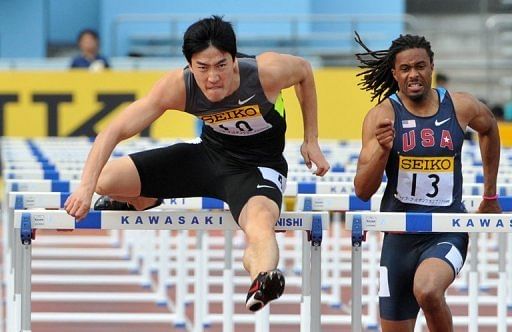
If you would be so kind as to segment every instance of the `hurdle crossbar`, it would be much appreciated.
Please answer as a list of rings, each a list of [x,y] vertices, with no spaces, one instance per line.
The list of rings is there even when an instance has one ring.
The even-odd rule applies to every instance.
[[[15,281],[21,285],[15,286],[16,292],[16,298],[21,302],[20,317],[20,327],[22,331],[27,332],[31,331],[31,251],[32,231],[36,229],[51,229],[72,230],[76,229],[129,230],[194,230],[198,231],[221,230],[228,232],[239,229],[229,211],[160,211],[156,210],[148,211],[91,211],[84,220],[78,222],[64,211],[60,210],[28,209],[30,210],[15,210],[13,224],[20,255],[16,255]],[[308,231],[311,235],[311,244],[319,253],[322,235],[322,231],[328,228],[329,222],[329,216],[327,212],[283,212],[276,222],[275,229],[279,231],[294,230]],[[311,290],[311,314],[310,331],[320,331],[320,275],[313,272],[320,269],[320,259],[315,255],[311,255],[310,260],[305,268],[311,276],[318,275],[311,279],[311,283],[318,283],[318,287],[314,285],[303,285]]]

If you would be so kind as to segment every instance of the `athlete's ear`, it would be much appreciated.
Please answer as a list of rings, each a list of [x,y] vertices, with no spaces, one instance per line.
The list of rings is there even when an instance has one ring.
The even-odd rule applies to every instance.
[[[191,63],[189,61],[187,66],[192,73],[193,73],[194,69],[193,71],[193,67]]]

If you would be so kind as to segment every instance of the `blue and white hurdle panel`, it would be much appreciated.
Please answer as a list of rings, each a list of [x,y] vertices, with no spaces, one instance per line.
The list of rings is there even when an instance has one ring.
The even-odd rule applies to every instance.
[[[143,263],[143,270],[142,280],[147,280],[143,283],[149,287],[150,283],[150,271],[147,256],[156,255],[160,256],[160,262],[158,268],[159,275],[158,292],[155,297],[150,297],[155,301],[166,302],[165,298],[167,273],[168,267],[163,265],[168,262],[169,251],[163,248],[169,248],[167,238],[160,233],[160,250],[157,252],[150,247],[156,248],[156,243],[153,243],[151,238],[145,238],[138,243],[144,242],[146,248],[138,246],[135,251],[143,251],[140,249],[144,249],[149,253],[141,256]],[[9,205],[11,209],[46,207],[47,208],[62,208],[62,205],[69,193],[13,192],[9,193]],[[226,209],[225,203],[217,200],[204,198],[188,198],[182,199],[164,200],[164,206],[168,209],[174,209],[178,208],[187,209]],[[179,232],[177,239],[178,256],[177,271],[176,275],[181,277],[176,278],[174,281],[178,289],[186,289],[186,282],[185,261],[181,261],[192,252],[184,248],[188,239],[183,232]],[[178,316],[183,317],[186,300],[189,296],[179,296],[175,305],[177,311],[183,314]],[[59,261],[59,266],[70,268],[74,267],[72,266],[83,268],[90,266],[89,264],[74,264],[64,261]],[[36,299],[45,299],[58,300],[59,294],[52,296],[36,294]],[[52,266],[56,264],[54,260],[44,266]],[[204,270],[207,264],[204,263],[198,265]],[[70,299],[70,294],[66,294],[63,298]],[[58,283],[58,278],[53,277],[52,280]],[[207,293],[203,298],[211,298]],[[284,296],[281,301],[288,298],[290,296]],[[243,280],[244,285],[248,283],[248,280]],[[222,280],[217,281],[217,283],[222,285]],[[299,303],[298,297],[293,302]],[[39,262],[37,266],[41,266],[43,262]],[[207,279],[211,282],[215,277]],[[223,298],[220,298],[216,301],[221,302]],[[80,297],[73,297],[78,301]],[[245,300],[240,297],[239,302]],[[207,238],[202,238],[203,243]],[[182,295],[186,295],[186,292],[182,292]],[[102,297],[98,295],[98,300]],[[210,250],[206,251],[210,254]],[[287,284],[291,284],[288,280]],[[112,294],[108,297],[112,298]],[[32,189],[28,187],[25,189]]]
[[[453,321],[455,326],[466,325],[469,332],[477,332],[480,326],[491,326],[496,327],[498,332],[506,332],[512,324],[512,317],[507,316],[507,278],[506,271],[507,233],[512,233],[512,214],[441,214],[419,213],[365,212],[346,212],[346,229],[352,231],[352,331],[361,331],[363,323],[361,319],[362,305],[361,299],[362,295],[362,272],[361,268],[362,256],[361,248],[365,232],[458,232],[481,233],[499,233],[499,262],[496,309],[497,307],[497,317],[478,316],[478,276],[476,268],[476,260],[472,259],[471,264],[470,280],[469,295],[470,301],[468,309],[468,317],[453,316]],[[471,249],[471,256],[476,258],[478,248],[472,244]]]
[[[237,226],[230,216],[229,212],[205,212],[201,211],[193,212],[169,212],[147,211],[143,212],[93,211],[84,221],[77,223],[63,211],[31,210],[15,211],[14,227],[18,237],[22,241],[16,241],[20,255],[15,254],[15,299],[19,299],[18,309],[21,317],[20,327],[21,331],[30,331],[30,287],[31,235],[33,229],[74,229],[78,228],[99,229],[119,229],[136,230],[151,229],[168,230],[172,229],[179,230],[189,229],[196,230],[223,230],[229,232],[235,230]],[[320,324],[320,256],[320,247],[322,231],[328,224],[328,213],[284,212],[276,225],[276,230],[301,230],[311,232],[313,250],[310,260],[304,268],[311,272],[302,274],[306,282],[303,286],[303,297],[311,301],[304,301],[301,311],[312,313],[302,318],[307,321],[301,323],[302,331],[320,331]],[[233,331],[229,328],[232,315],[228,315],[224,311],[224,315],[211,320],[217,322],[222,322],[224,331]],[[225,309],[229,313],[233,311],[227,307],[232,301],[230,297],[232,293],[228,288],[233,286],[232,280],[225,280],[224,287],[229,290],[225,293],[226,301],[224,301]],[[251,323],[254,319],[253,315],[234,315],[231,323]],[[284,323],[297,320],[297,316],[293,317],[285,317],[281,315],[272,315],[269,322]],[[259,314],[263,318],[258,320],[262,324],[269,321],[263,315],[268,315],[268,308]],[[201,322],[202,310],[195,310],[195,320]],[[196,295],[196,308],[202,308],[201,297]],[[196,324],[193,331],[202,331],[202,324]],[[263,332],[269,329],[262,325],[256,329]],[[197,290],[199,293],[202,286],[199,282]],[[19,276],[20,270],[24,273]]]
[[[29,192],[11,192],[9,195],[9,206],[12,208],[32,208],[43,207],[55,209],[56,208],[61,208],[63,203],[70,193],[51,193]],[[178,207],[183,208],[202,209],[218,209],[226,208],[223,202],[217,200],[201,198],[189,198],[169,201],[165,200],[165,208],[174,208]],[[164,279],[159,278],[158,292],[157,297],[161,302],[165,296],[165,283],[160,280]],[[280,299],[280,302],[299,303],[299,299],[287,294]],[[178,278],[174,282],[180,290],[180,284],[184,284],[185,277]],[[183,248],[178,254],[178,259],[185,257],[187,252]],[[143,273],[143,280],[149,280],[149,269],[142,269],[148,273]],[[287,276],[287,285],[293,285],[294,277],[292,276],[290,280]],[[183,306],[176,304],[176,308],[185,307],[185,301],[178,301]],[[161,257],[166,257],[167,251],[156,253]],[[177,266],[180,268],[185,266],[185,262],[178,262]],[[168,244],[160,243],[160,249],[168,247]],[[166,270],[162,263],[159,263],[159,270]],[[54,300],[60,295],[50,297],[46,294],[46,299],[50,298]],[[186,237],[177,243],[182,244],[186,243]],[[36,299],[40,299],[45,298],[39,294],[36,294]],[[70,294],[66,294],[63,298],[70,299]],[[160,236],[160,241],[165,240],[166,236]],[[159,276],[166,276],[165,272],[160,272]],[[302,249],[309,248],[305,245],[301,245]],[[349,321],[345,319],[344,323],[348,325]],[[243,302],[243,295],[238,301]],[[334,324],[338,321],[332,320],[331,324]],[[204,267],[208,264],[201,264],[200,266]],[[63,267],[68,263],[62,262]],[[184,299],[185,295],[178,298]],[[281,256],[284,256],[284,249]],[[181,269],[178,269],[178,276]],[[164,258],[163,262],[168,262]],[[36,186],[36,184],[32,183],[31,185]],[[154,251],[148,250],[154,254]],[[54,260],[52,264],[48,263],[48,265],[54,264]],[[32,189],[28,187],[24,189]],[[248,282],[243,280],[245,284]],[[36,265],[41,267],[41,264]],[[77,264],[70,264],[74,266]]]
[[[344,220],[344,212],[366,210],[379,211],[382,195],[374,195],[370,201],[365,202],[352,194],[298,194],[296,203],[299,210],[310,211],[331,211],[332,228],[332,237],[325,237],[324,252],[331,254],[330,261],[323,261],[323,267],[331,267],[331,277],[327,275],[327,268],[323,269],[322,281],[330,285],[332,298],[341,299],[341,286],[350,286],[352,281],[345,281],[341,273],[342,269],[349,270],[350,268],[344,267],[343,259],[352,260],[343,255],[342,247],[346,244],[341,235],[341,225]],[[376,234],[369,232],[366,238],[369,248],[364,267],[368,273],[368,278],[363,280],[368,289],[368,294],[363,296],[362,300],[368,308],[368,314],[362,317],[364,324],[367,328],[376,328],[378,320],[377,286],[378,260],[380,249],[377,245]],[[478,244],[477,233],[470,236],[473,252],[468,254],[467,262],[471,262],[471,270],[468,274],[468,268],[462,270],[461,276],[473,275],[469,282],[469,288],[481,288],[482,282],[488,280],[487,275],[490,271],[488,261],[487,251],[491,249],[486,238],[481,238]],[[457,296],[452,295],[448,297],[449,303],[461,305],[466,304],[473,306],[477,303],[481,305],[492,305],[496,303],[496,297],[486,295],[477,297]],[[475,212],[481,201],[481,195],[464,195],[463,200],[468,212]],[[504,211],[512,211],[512,196],[498,198]],[[512,291],[512,274],[509,273],[507,283]],[[459,277],[458,281],[462,281],[467,289],[468,282]],[[343,303],[335,302],[334,306],[341,307]],[[479,244],[484,248],[476,253]],[[512,257],[512,247],[509,247],[509,256]],[[508,303],[512,304],[512,300],[509,293]],[[476,264],[477,260],[479,263],[477,271]],[[475,280],[474,275],[480,278]]]

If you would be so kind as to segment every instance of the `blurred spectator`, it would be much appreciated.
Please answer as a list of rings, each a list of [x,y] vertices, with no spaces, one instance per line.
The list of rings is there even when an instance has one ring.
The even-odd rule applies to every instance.
[[[491,110],[497,121],[503,121],[504,119],[504,108],[502,105],[496,104],[491,109]]]
[[[93,71],[98,71],[110,67],[108,60],[103,56],[99,54],[99,37],[96,31],[89,29],[83,29],[79,34],[77,40],[78,46],[80,50],[80,54],[73,58],[71,64],[71,68],[87,68]]]
[[[503,117],[505,121],[512,121],[512,100],[507,102],[506,102],[503,109]]]
[[[447,87],[449,80],[448,76],[446,74],[440,73],[436,73],[436,77],[435,75],[436,81],[436,86],[438,87],[447,88]]]

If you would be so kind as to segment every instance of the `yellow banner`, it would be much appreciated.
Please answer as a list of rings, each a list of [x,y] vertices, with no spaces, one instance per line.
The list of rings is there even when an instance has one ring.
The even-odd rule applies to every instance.
[[[61,72],[40,72],[0,72],[0,135],[7,136],[37,137],[42,136],[73,136],[78,135],[93,136],[104,128],[108,122],[130,102],[145,95],[156,81],[163,76],[165,72],[109,72],[93,73],[85,71]],[[357,85],[356,70],[336,69],[323,69],[315,71],[315,79],[317,83],[319,131],[320,138],[345,139],[360,139],[362,119],[371,106],[368,94],[361,91]],[[165,137],[196,137],[196,118],[182,112],[168,111],[141,134],[158,138]],[[287,138],[303,138],[302,114],[293,87],[283,92],[288,127]]]

